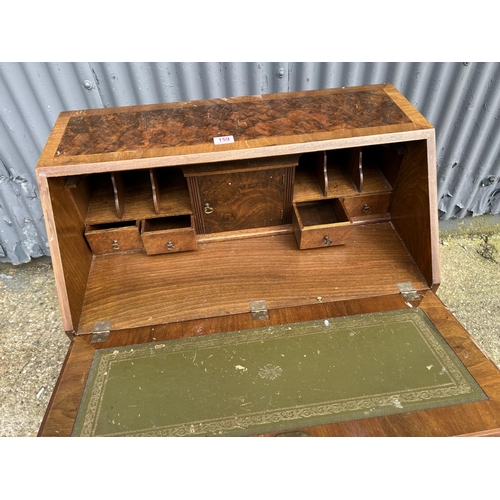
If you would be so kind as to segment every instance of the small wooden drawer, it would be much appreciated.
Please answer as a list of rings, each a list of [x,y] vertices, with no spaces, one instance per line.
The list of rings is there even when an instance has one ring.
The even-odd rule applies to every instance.
[[[141,229],[141,235],[145,250],[148,255],[152,255],[178,252],[194,250],[197,248],[196,236],[194,228],[194,219],[192,215],[177,216],[149,219],[143,221]]]
[[[387,216],[389,211],[389,206],[391,197],[391,193],[390,193],[345,198],[343,201],[347,212],[353,221],[354,220],[369,219],[370,218]]]
[[[125,221],[113,223],[99,224],[86,226],[85,233],[86,239],[94,254],[104,254],[142,250],[143,246],[139,231],[139,223],[135,221]]]
[[[352,224],[341,199],[331,199],[319,201],[294,204],[293,223],[294,232],[300,249],[317,248],[340,245],[345,244],[348,235],[351,229]]]

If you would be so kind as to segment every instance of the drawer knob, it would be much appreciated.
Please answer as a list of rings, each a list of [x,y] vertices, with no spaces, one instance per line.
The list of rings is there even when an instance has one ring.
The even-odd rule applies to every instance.
[[[120,247],[117,240],[113,240],[112,245],[113,250],[119,250],[120,248]]]
[[[365,204],[362,210],[364,213],[368,213],[370,210],[370,206],[367,204]]]
[[[174,250],[174,248],[175,248],[173,243],[172,241],[168,241],[167,244],[167,249],[170,250]]]
[[[332,242],[328,236],[325,236],[324,239],[325,245],[331,245],[332,243]]]
[[[210,207],[209,203],[205,203],[204,208],[205,215],[206,214],[210,214],[214,212],[212,211],[214,211],[212,207]]]

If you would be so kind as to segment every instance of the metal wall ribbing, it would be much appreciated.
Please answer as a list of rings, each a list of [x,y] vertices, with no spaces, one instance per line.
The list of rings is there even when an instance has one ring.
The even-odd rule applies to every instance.
[[[394,84],[436,128],[437,146],[439,216],[443,219],[500,212],[500,63],[355,63],[297,62],[123,63],[82,62],[78,63],[0,63],[0,260],[19,264],[49,252],[34,172],[36,163],[59,112],[65,110],[142,104],[359,85],[388,82]]]

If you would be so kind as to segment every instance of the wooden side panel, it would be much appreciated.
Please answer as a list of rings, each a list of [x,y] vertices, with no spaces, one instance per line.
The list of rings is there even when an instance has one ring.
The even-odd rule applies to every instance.
[[[115,172],[111,173],[111,177],[113,188],[115,205],[117,215],[120,220],[123,216],[125,204],[125,187],[122,176],[121,172]]]
[[[439,267],[437,250],[438,240],[437,231],[433,230],[432,226],[437,224],[437,211],[431,210],[431,206],[436,207],[436,187],[435,166],[429,164],[428,141],[422,140],[408,143],[408,152],[401,166],[401,171],[394,192],[391,210],[392,221],[406,247],[425,278],[429,286],[435,288],[439,281]]]
[[[153,189],[153,199],[156,195],[155,209],[157,209],[157,214],[164,216],[169,216],[191,214],[193,211],[189,195],[188,184],[180,168],[162,168],[158,169],[150,169]]]
[[[65,187],[70,191],[72,199],[80,216],[82,222],[85,222],[91,195],[91,189],[89,184],[89,180],[87,176],[71,176],[73,177],[66,178]]]
[[[64,186],[65,178],[53,178],[48,180],[51,206],[53,211],[53,220],[57,234],[57,238],[62,268],[62,274],[56,273],[56,280],[60,281],[60,286],[66,290],[71,318],[62,317],[66,328],[72,323],[72,329],[77,330],[83,305],[86,287],[92,260],[92,255],[84,236],[84,225],[79,216],[76,208],[71,199],[71,194]]]
[[[354,148],[348,151],[348,161],[347,165],[349,174],[358,192],[363,192],[363,179],[362,156],[362,152],[361,148]]]
[[[293,198],[293,202],[303,202],[312,200],[323,199],[324,195],[319,185],[315,176],[305,167],[299,164],[295,171]]]
[[[402,162],[406,153],[406,149],[405,145],[400,145],[396,144],[384,145],[378,147],[379,157],[378,165],[381,171],[391,186],[395,186]]]

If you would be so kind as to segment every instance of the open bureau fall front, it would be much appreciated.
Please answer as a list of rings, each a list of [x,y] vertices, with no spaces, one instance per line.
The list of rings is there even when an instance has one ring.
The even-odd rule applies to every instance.
[[[296,429],[310,436],[338,436],[491,435],[500,432],[500,373],[435,295],[440,279],[439,262],[434,128],[392,85],[382,85],[129,107],[64,112],[59,116],[36,168],[64,328],[72,342],[39,433],[43,436],[70,436],[96,350],[328,318],[345,317],[420,307],[487,395],[483,401]]]

